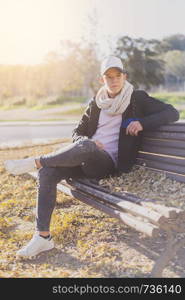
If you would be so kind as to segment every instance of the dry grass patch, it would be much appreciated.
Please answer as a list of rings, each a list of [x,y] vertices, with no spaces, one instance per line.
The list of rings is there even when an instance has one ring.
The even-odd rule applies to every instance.
[[[132,193],[139,197],[153,200],[157,203],[163,204],[167,206],[172,206],[180,208],[185,209],[185,203],[184,199],[185,191],[185,183],[178,182],[166,177],[165,172],[155,172],[146,168],[142,166],[134,166],[133,170],[127,174],[123,174],[118,177],[112,177],[109,179],[102,179],[100,182],[101,185],[107,188],[112,192],[124,192],[124,191]]]

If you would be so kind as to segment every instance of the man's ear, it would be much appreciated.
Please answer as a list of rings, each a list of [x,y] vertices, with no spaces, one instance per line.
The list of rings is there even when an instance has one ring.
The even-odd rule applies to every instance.
[[[124,79],[125,80],[127,80],[128,76],[127,73],[123,73]]]
[[[104,84],[103,77],[101,75],[99,78],[99,82],[100,84]]]

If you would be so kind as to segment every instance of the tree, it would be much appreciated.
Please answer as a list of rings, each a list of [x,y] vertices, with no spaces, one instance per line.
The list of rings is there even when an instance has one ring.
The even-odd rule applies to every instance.
[[[124,36],[118,40],[117,47],[115,54],[121,57],[128,73],[129,78],[136,88],[140,87],[144,87],[148,89],[152,87],[152,86],[156,86],[162,83],[164,79],[163,77],[164,63],[158,56],[159,54],[156,50],[156,48],[159,43],[156,39],[147,40],[142,38],[133,39],[128,36]]]
[[[82,91],[87,98],[89,94],[93,94],[97,91],[98,87],[98,84],[97,75],[99,72],[100,67],[100,63],[97,57],[97,55],[95,47],[90,43],[80,42],[82,43],[72,43],[69,41],[65,41],[65,44],[63,41],[63,49],[68,49],[68,53],[67,51],[65,51],[65,55],[63,58],[64,65],[68,66],[68,71],[71,71],[71,80],[73,77],[73,81],[76,77],[76,82],[78,82],[78,88],[82,90]],[[69,79],[70,81],[70,77],[69,75]]]
[[[165,71],[166,81],[169,82],[176,82],[176,83],[184,85],[185,77],[185,51],[173,50],[171,51],[169,51],[164,55],[164,59],[166,63],[165,66]]]
[[[166,37],[161,41],[160,46],[162,50],[162,52],[167,52],[173,50],[185,51],[185,35],[181,34],[177,34],[173,35]]]

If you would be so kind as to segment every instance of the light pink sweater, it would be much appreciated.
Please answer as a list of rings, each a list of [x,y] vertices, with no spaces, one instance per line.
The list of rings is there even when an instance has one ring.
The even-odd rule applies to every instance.
[[[107,151],[112,158],[116,165],[117,165],[118,147],[119,134],[122,118],[122,114],[117,115],[113,116],[107,114],[105,110],[101,109],[99,119],[98,126],[96,131],[94,135],[93,135],[91,139],[100,141],[104,146],[104,150]]]

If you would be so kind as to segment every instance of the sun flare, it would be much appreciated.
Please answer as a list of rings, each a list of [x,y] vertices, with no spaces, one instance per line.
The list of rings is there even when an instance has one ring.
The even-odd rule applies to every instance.
[[[62,0],[4,0],[0,0],[0,34],[1,38],[0,57],[0,63],[9,64],[19,63],[24,64],[41,62],[44,52],[45,56],[49,52],[60,46],[60,40],[74,40],[81,37],[83,29],[83,18],[86,12],[88,2],[85,0],[68,0],[70,1]]]

